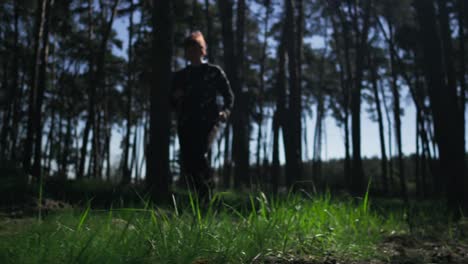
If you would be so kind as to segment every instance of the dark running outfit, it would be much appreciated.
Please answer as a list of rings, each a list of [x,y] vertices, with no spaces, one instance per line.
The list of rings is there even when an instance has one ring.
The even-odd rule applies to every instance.
[[[228,80],[225,74],[220,67],[210,64],[203,64],[195,66],[189,66],[175,73],[171,95],[171,103],[176,109],[179,141],[181,149],[182,169],[189,182],[191,188],[195,188],[201,198],[207,198],[212,185],[212,177],[207,154],[213,140],[217,131],[217,126],[219,121],[218,116],[221,110],[225,111],[229,114],[233,106],[234,97]],[[216,97],[219,93],[223,98],[223,105],[221,108],[217,103]],[[182,91],[182,96],[176,100],[175,95],[175,91]]]

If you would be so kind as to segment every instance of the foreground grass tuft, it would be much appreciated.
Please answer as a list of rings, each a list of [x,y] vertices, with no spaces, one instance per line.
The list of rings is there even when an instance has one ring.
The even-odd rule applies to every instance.
[[[249,263],[253,260],[271,256],[279,257],[291,255],[304,257],[313,256],[318,258],[332,255],[337,258],[350,259],[367,259],[379,257],[377,246],[382,239],[390,234],[405,232],[407,228],[402,214],[379,214],[369,208],[369,202],[367,198],[360,203],[343,200],[334,200],[328,195],[311,198],[307,198],[297,195],[291,196],[286,199],[270,199],[261,193],[256,196],[250,196],[247,203],[227,202],[220,193],[205,210],[200,209],[196,200],[192,198],[184,204],[175,200],[172,209],[151,208],[150,206],[140,209],[130,209],[93,210],[88,207],[81,212],[69,211],[47,216],[41,221],[25,219],[21,221],[6,223],[0,230],[0,263],[193,263],[197,261],[204,263]]]

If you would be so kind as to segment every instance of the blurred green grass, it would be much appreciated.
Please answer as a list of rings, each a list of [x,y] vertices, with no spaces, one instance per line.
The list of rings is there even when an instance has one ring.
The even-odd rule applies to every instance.
[[[253,260],[269,256],[283,257],[290,256],[319,258],[331,255],[339,259],[360,260],[379,258],[378,243],[387,236],[409,232],[404,210],[388,211],[383,207],[373,206],[371,199],[332,198],[329,193],[312,197],[306,195],[294,194],[279,198],[268,197],[260,192],[255,195],[242,196],[227,192],[216,194],[208,205],[199,206],[197,199],[191,196],[175,197],[171,206],[157,207],[145,202],[140,208],[91,209],[91,204],[81,210],[71,209],[46,215],[42,221],[31,219],[5,220],[0,231],[0,263],[192,263],[198,261],[204,261],[208,263],[249,263]]]

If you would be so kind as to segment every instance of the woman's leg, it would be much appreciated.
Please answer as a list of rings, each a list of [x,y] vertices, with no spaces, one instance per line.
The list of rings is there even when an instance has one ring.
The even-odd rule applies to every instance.
[[[191,190],[196,192],[201,200],[205,200],[209,198],[210,192],[213,186],[212,181],[212,174],[207,155],[208,150],[212,141],[214,126],[198,122],[194,122],[183,126],[179,126],[178,131],[181,150],[182,165],[182,172],[188,186]]]

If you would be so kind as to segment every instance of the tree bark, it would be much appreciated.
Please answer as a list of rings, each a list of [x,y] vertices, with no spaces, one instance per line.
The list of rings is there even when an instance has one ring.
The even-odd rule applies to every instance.
[[[433,116],[435,137],[439,150],[440,168],[446,175],[446,189],[448,205],[451,209],[453,213],[459,216],[460,213],[459,208],[467,209],[464,200],[465,150],[463,145],[464,137],[461,133],[462,120],[458,102],[457,92],[454,86],[449,82],[445,83],[443,64],[442,48],[440,45],[440,37],[437,32],[435,10],[433,2],[424,0],[415,0],[415,6],[418,22],[420,26],[420,39],[423,50],[423,67],[429,90],[429,97]],[[445,54],[451,54],[447,52],[446,38],[444,41]],[[442,38],[449,36],[446,31]],[[447,21],[440,21],[443,24]],[[448,115],[453,118],[447,118]]]
[[[257,170],[257,177],[260,177],[263,182],[264,180],[262,173],[261,148],[262,145],[263,131],[262,132],[264,117],[264,108],[265,86],[265,65],[267,53],[268,41],[268,27],[269,19],[271,11],[270,6],[270,1],[265,1],[264,5],[265,7],[265,16],[263,28],[264,33],[262,46],[262,50],[260,64],[259,85],[258,108],[259,109],[258,116],[258,120],[257,127],[258,125],[257,146],[256,156]]]
[[[355,61],[354,86],[351,93],[351,101],[352,145],[353,152],[352,161],[352,171],[351,190],[354,195],[362,195],[364,191],[364,174],[361,155],[361,116],[360,112],[361,104],[361,96],[362,82],[364,67],[364,60],[368,43],[367,39],[368,39],[369,24],[370,16],[371,0],[365,2],[363,17],[363,26],[361,30],[359,30],[358,23],[358,15],[357,11],[354,11],[353,21],[357,37],[355,45],[356,53]]]
[[[393,110],[395,126],[395,131],[397,147],[398,161],[398,172],[400,183],[400,193],[402,198],[404,202],[408,205],[408,198],[407,191],[405,174],[403,160],[402,144],[401,127],[400,100],[400,95],[398,89],[397,81],[396,64],[396,50],[394,46],[393,35],[394,35],[392,21],[388,18],[386,18],[389,29],[389,38],[388,40],[390,55],[391,81],[391,87],[393,98]]]
[[[132,115],[132,105],[133,75],[133,50],[132,46],[133,36],[133,28],[134,24],[133,21],[133,17],[134,7],[133,0],[130,0],[130,10],[131,8],[129,19],[129,32],[128,39],[129,37],[128,52],[127,79],[127,85],[126,90],[127,102],[126,117],[127,121],[126,128],[126,133],[124,145],[123,164],[123,168],[122,172],[123,176],[122,180],[122,184],[126,184],[130,183],[131,179],[131,171],[129,168],[128,163],[130,147],[130,142],[132,122],[131,113]]]
[[[336,49],[340,70],[340,81],[342,96],[342,105],[344,114],[343,118],[344,138],[345,159],[344,162],[344,179],[346,187],[350,187],[351,183],[350,175],[351,169],[349,135],[349,95],[350,85],[352,77],[351,71],[349,50],[350,46],[349,42],[350,40],[348,27],[348,23],[346,23],[340,9],[332,6],[330,6],[330,16],[333,28],[333,37],[335,41]],[[339,19],[343,29],[343,34],[340,34],[338,27],[338,22],[335,17],[335,11]],[[344,39],[343,43],[344,55],[342,55],[340,51],[341,47],[340,36],[343,36]]]
[[[287,36],[289,41],[286,42],[286,46],[288,57],[289,89],[289,101],[287,109],[288,113],[291,117],[284,125],[288,127],[287,132],[282,134],[285,142],[286,158],[286,169],[287,173],[286,182],[288,188],[293,187],[297,180],[301,178],[302,170],[301,131],[302,133],[301,110],[301,89],[298,77],[298,50],[297,52],[298,42],[303,41],[297,39],[297,25],[294,17],[295,4],[294,0],[288,0],[286,3],[286,14]]]
[[[40,43],[43,39],[44,29],[46,17],[46,12],[48,0],[42,0],[38,6],[36,21],[36,25],[34,45],[33,65],[31,79],[31,88],[29,96],[28,115],[27,131],[27,135],[25,143],[25,150],[23,158],[23,166],[26,172],[32,173],[31,168],[31,159],[33,151],[34,137],[34,130],[36,127],[37,120],[35,120],[35,112],[37,109],[37,100],[39,93],[39,76],[40,72],[41,48],[41,43]]]
[[[287,26],[283,26],[281,34],[280,41],[277,54],[278,60],[278,70],[276,82],[275,87],[276,103],[276,107],[273,118],[273,142],[272,165],[272,173],[271,171],[272,179],[272,192],[277,193],[279,189],[281,170],[279,156],[279,137],[280,129],[283,128],[283,134],[285,133],[284,126],[285,105],[286,93],[285,87],[286,83],[285,68],[285,47]]]
[[[245,19],[245,10],[246,12],[245,0],[240,0],[237,2],[236,37],[236,50],[235,54],[236,58],[236,66],[235,71],[237,76],[233,91],[237,101],[234,106],[232,115],[233,133],[232,149],[233,153],[233,157],[235,165],[234,170],[235,179],[234,180],[236,188],[241,188],[242,185],[250,185],[251,181],[249,174],[249,109],[248,94],[244,85],[244,59]]]
[[[459,105],[460,105],[461,118],[462,118],[461,122],[465,125],[465,121],[466,99],[466,80],[465,76],[466,72],[466,65],[465,60],[466,56],[465,51],[465,43],[466,39],[465,32],[465,19],[466,5],[465,0],[457,0],[458,7],[458,11],[457,15],[458,23],[458,31],[459,53],[459,75],[458,73],[460,87],[459,94],[460,101]],[[465,127],[464,125],[460,127],[462,129],[461,134],[465,135]],[[468,204],[468,194],[465,194],[465,203]],[[465,187],[468,187],[468,181],[465,180]],[[465,136],[463,138],[464,141],[463,146],[465,146],[466,142]]]
[[[235,118],[236,107],[239,103],[237,79],[236,68],[237,70],[237,60],[235,60],[234,43],[233,20],[233,0],[218,0],[218,6],[220,14],[222,27],[223,56],[224,64],[224,68],[235,94],[236,98],[231,121],[226,124],[225,143],[224,170],[225,187],[229,184],[230,180],[231,162],[229,158],[229,151],[234,154],[234,140],[230,140],[230,123],[234,123]],[[232,131],[233,135],[234,134],[239,132]],[[239,185],[237,181],[236,185]],[[238,182],[239,179],[236,177]]]
[[[150,134],[147,164],[147,170],[146,183],[148,188],[152,190],[153,196],[156,200],[165,200],[169,198],[169,179],[170,175],[169,166],[169,151],[170,127],[169,104],[168,100],[171,83],[171,74],[172,49],[173,43],[172,39],[173,19],[173,10],[170,1],[162,1],[154,0],[152,17],[153,27],[153,34],[152,38],[153,44],[153,52],[152,57],[154,62],[153,75],[153,83],[159,85],[151,90],[151,99]]]
[[[376,106],[377,114],[377,118],[379,130],[379,134],[381,154],[381,167],[382,187],[383,193],[386,194],[388,193],[388,176],[387,178],[388,167],[387,169],[388,161],[386,152],[385,139],[385,133],[383,123],[383,116],[382,112],[378,86],[377,79],[378,78],[377,73],[377,66],[374,59],[370,59],[370,67],[371,75],[372,89]]]

